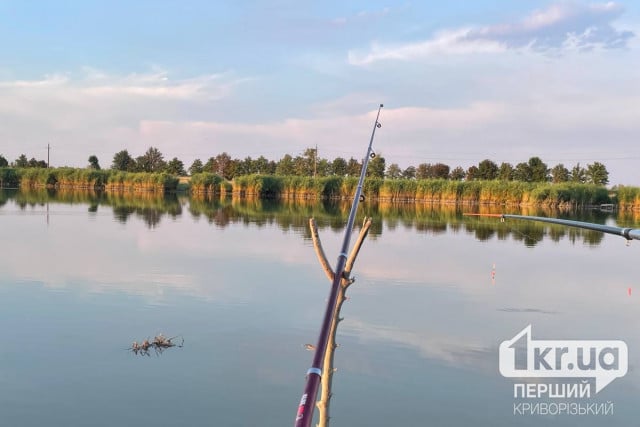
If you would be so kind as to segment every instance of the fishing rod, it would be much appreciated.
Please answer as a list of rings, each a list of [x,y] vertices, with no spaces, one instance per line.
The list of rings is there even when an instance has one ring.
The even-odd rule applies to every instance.
[[[526,220],[550,223],[591,230],[619,236],[623,237],[628,240],[640,240],[640,229],[625,228],[621,227],[604,225],[586,222],[553,218],[535,216],[531,216],[507,214],[478,214],[468,213],[464,216],[473,216],[496,217],[500,218],[502,222],[506,219],[511,219]]]
[[[351,235],[359,202],[365,199],[361,194],[369,160],[375,157],[372,147],[376,129],[381,127],[379,120],[380,112],[384,104],[380,104],[365,157],[363,161],[360,177],[346,226],[344,239],[337,263],[331,289],[317,343],[311,367],[307,371],[305,388],[298,407],[295,422],[295,427],[309,427],[312,421],[318,388],[321,380],[324,357],[329,337],[330,328],[334,315],[340,283],[343,277]]]

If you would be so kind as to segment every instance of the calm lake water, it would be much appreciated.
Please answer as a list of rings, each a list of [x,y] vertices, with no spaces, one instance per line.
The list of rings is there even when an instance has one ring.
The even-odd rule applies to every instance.
[[[304,343],[315,343],[330,286],[317,262],[306,226],[309,216],[316,216],[329,261],[335,262],[348,212],[348,205],[194,200],[184,197],[134,198],[65,193],[1,191],[0,196],[1,247],[0,252],[0,418],[5,426],[292,426],[312,353],[304,349]],[[364,204],[357,223],[367,214],[375,223],[355,266],[356,283],[350,287],[338,333],[331,417],[332,426],[627,426],[636,424],[640,391],[640,285],[637,272],[640,244],[626,245],[623,238],[530,223],[461,216],[475,207],[446,208]],[[613,402],[613,415],[514,415],[514,403],[564,402],[568,399],[514,399],[514,384],[524,381],[501,376],[498,367],[498,346],[525,328],[531,324],[533,340],[625,340],[629,350],[629,372],[588,399],[570,400],[583,405]],[[160,334],[184,337],[184,346],[146,357],[125,350],[134,342]],[[591,211],[567,216],[556,212],[541,213],[638,228],[637,218]]]

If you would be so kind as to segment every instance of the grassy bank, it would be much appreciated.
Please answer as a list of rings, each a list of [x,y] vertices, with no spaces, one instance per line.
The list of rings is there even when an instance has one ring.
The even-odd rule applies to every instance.
[[[39,188],[62,188],[116,191],[152,191],[156,192],[175,191],[178,184],[178,177],[165,173],[133,173],[108,170],[81,169],[75,168],[0,168],[0,186],[4,187]]]
[[[505,205],[531,205],[580,207],[611,203],[608,190],[604,187],[589,184],[569,183],[556,184],[548,183],[527,183],[511,181],[483,181],[415,180],[367,179],[364,184],[363,193],[366,199],[397,202],[402,201],[440,203],[471,203]],[[298,199],[350,199],[355,194],[358,179],[354,177],[323,177],[315,179],[310,177],[249,175],[235,178],[231,183],[233,194],[243,197]],[[198,174],[192,180],[192,189],[196,192],[200,192],[203,184],[194,185],[194,181],[199,183],[208,179],[214,189],[223,185],[224,181],[220,178],[205,177]],[[640,188],[630,204],[640,206]]]
[[[640,207],[640,188],[634,187],[619,186],[616,191],[616,198],[615,202],[618,204],[621,209],[631,209]]]
[[[529,183],[513,181],[457,181],[438,179],[421,180],[365,179],[363,191],[365,199],[396,202],[433,203],[462,203],[504,205],[564,207],[579,207],[599,205],[605,203],[618,203],[622,209],[640,208],[640,187],[620,187],[612,201],[608,190],[603,186],[575,183]],[[188,187],[192,193],[225,196],[231,194],[242,197],[256,197],[264,199],[289,199],[302,200],[335,199],[350,200],[355,193],[358,179],[354,177],[322,177],[318,178],[293,176],[253,175],[240,176],[228,181],[217,175],[209,173],[201,173],[192,175],[189,182],[181,184]],[[0,186],[7,187],[40,188],[64,188],[140,192],[172,192],[177,190],[180,178],[166,173],[131,173],[118,171],[66,168],[16,168],[0,168]]]

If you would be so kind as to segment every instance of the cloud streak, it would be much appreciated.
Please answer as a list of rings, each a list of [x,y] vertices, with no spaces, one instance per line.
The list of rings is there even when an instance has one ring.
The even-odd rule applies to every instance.
[[[166,71],[139,74],[135,73],[124,76],[111,76],[92,69],[87,68],[82,79],[72,79],[65,75],[47,75],[43,78],[38,80],[26,80],[4,81],[0,82],[0,91],[7,93],[19,91],[37,91],[44,88],[52,90],[58,89],[62,92],[74,94],[84,94],[98,97],[131,96],[172,99],[187,99],[202,98],[212,100],[219,99],[229,95],[233,86],[240,81],[230,79],[230,75],[225,73],[200,76],[187,79],[171,79]],[[37,92],[31,94],[37,96]]]
[[[575,3],[565,3],[552,5],[546,9],[535,11],[516,23],[508,23],[485,26],[442,30],[429,39],[405,44],[391,45],[373,43],[369,51],[363,53],[354,51],[348,52],[348,62],[352,65],[362,66],[381,61],[397,60],[410,61],[441,55],[495,54],[510,51],[529,51],[553,54],[569,51],[587,51],[595,49],[613,49],[626,47],[630,39],[634,37],[634,33],[627,30],[618,30],[612,24],[624,11],[620,5],[612,2],[583,6]]]
[[[211,74],[175,79],[163,70],[153,70],[147,73],[133,73],[125,75],[110,75],[87,67],[79,76],[71,74],[51,74],[35,80],[10,80],[0,81],[0,120],[7,125],[0,128],[0,138],[10,144],[2,153],[13,158],[22,152],[31,152],[33,147],[43,145],[35,141],[51,141],[66,162],[77,163],[70,153],[83,152],[82,157],[87,156],[87,143],[95,150],[116,143],[136,151],[143,151],[143,147],[135,147],[139,141],[139,123],[148,120],[178,120],[200,114],[221,100],[228,99],[245,80],[230,73]],[[53,164],[60,165],[60,156]]]

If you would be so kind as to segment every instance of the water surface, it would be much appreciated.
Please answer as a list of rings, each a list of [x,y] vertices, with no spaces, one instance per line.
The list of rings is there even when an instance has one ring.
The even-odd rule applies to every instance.
[[[330,261],[335,262],[349,206],[329,203],[312,204],[120,196],[3,191],[0,195],[1,248],[0,253],[0,324],[4,329],[0,353],[0,408],[4,426],[104,426],[146,424],[157,426],[291,426],[312,354],[302,346],[316,341],[329,286],[314,254],[306,224],[311,215],[318,219],[322,240]],[[463,217],[462,212],[475,207],[398,206],[364,204],[357,223],[367,214],[374,217],[374,227],[360,254],[339,331],[331,415],[333,426],[512,426],[633,425],[640,391],[637,368],[640,359],[639,318],[640,290],[635,269],[640,248],[618,237],[551,226]],[[513,380],[499,376],[497,346],[531,323],[534,339],[621,339],[629,346],[629,371],[589,401],[615,403],[613,416],[513,416]],[[159,356],[140,357],[126,350],[132,342],[159,334],[184,336],[184,347],[169,349]],[[635,217],[593,212],[545,213],[603,223],[637,226]]]

